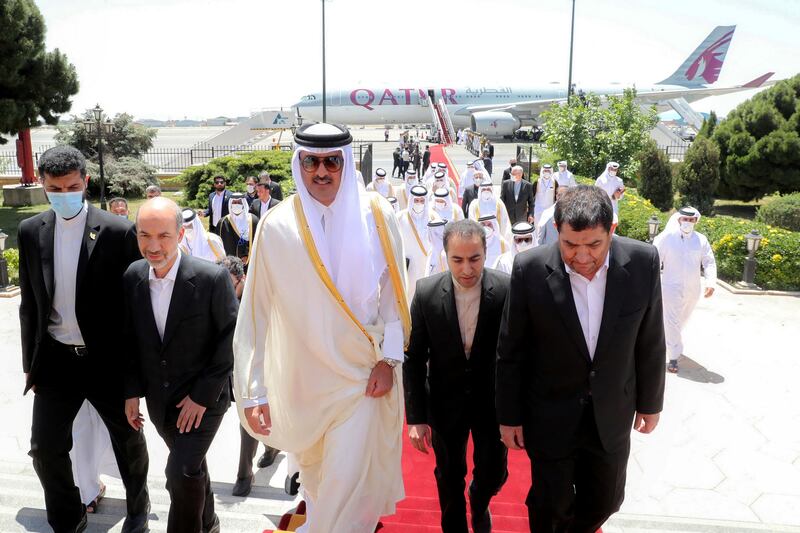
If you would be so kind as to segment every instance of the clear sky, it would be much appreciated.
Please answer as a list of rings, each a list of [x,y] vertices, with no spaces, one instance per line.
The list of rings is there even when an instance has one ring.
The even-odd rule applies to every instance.
[[[111,113],[126,111],[139,118],[179,119],[247,115],[262,108],[292,105],[304,94],[321,91],[321,0],[36,0],[47,22],[47,49],[58,47],[77,68],[81,92],[74,98],[73,113],[98,104]],[[571,0],[331,0],[326,3],[328,88],[490,85],[529,86],[558,81],[566,85]],[[611,82],[644,85],[660,81],[671,74],[717,24],[738,26],[717,86],[742,84],[768,71],[776,71],[775,80],[800,73],[800,0],[577,0],[573,78],[578,85]],[[723,115],[753,92],[704,100],[693,105],[697,111],[715,110]]]

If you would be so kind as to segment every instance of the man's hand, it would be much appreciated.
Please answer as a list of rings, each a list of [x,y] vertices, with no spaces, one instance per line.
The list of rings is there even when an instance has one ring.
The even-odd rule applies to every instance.
[[[29,373],[25,373],[24,375],[25,377],[25,381],[26,387],[28,382],[29,377]],[[31,386],[30,390],[34,392],[34,393],[36,392],[36,388],[35,385],[31,385]]]
[[[527,220],[529,224],[533,224],[534,222],[534,217],[530,215],[527,218]]]
[[[415,425],[409,425],[409,437],[413,446],[422,453],[428,454],[428,447],[432,447],[431,440],[431,429],[429,425],[425,424],[419,424]]]
[[[366,396],[371,397],[378,398],[385,395],[392,389],[394,380],[394,373],[392,368],[382,360],[372,369],[365,392]]]
[[[524,442],[522,426],[508,426],[500,425],[501,439],[508,449],[519,450],[524,448]]]
[[[143,426],[144,422],[144,418],[139,409],[140,401],[138,397],[134,398],[125,399],[125,414],[128,422],[134,430],[140,430]]]
[[[196,403],[188,395],[175,407],[182,408],[176,424],[180,433],[190,432],[193,425],[196,430],[200,424],[206,408]]]
[[[248,425],[253,432],[266,436],[270,434],[271,426],[271,421],[269,404],[265,404],[244,408],[244,412]]]
[[[704,293],[704,297],[707,298],[708,298],[714,294],[715,288],[713,287],[706,287]]]
[[[202,218],[205,218],[206,214],[205,215],[205,210],[200,209],[196,209],[196,214]]]
[[[656,427],[659,421],[660,413],[652,414],[642,414],[637,412],[635,418],[634,425],[634,429],[639,432],[645,434],[651,433]]]

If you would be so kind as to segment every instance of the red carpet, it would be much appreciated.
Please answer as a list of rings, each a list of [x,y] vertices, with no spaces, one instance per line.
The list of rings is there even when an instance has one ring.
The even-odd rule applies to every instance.
[[[402,459],[403,476],[407,498],[398,504],[396,515],[382,518],[383,527],[379,533],[432,533],[440,531],[440,514],[435,480],[433,472],[435,463],[432,449],[427,456],[413,448],[407,436],[407,430],[404,426],[404,447]],[[510,451],[508,456],[509,478],[500,493],[492,499],[490,507],[494,533],[514,533],[528,531],[527,508],[524,503],[530,486],[530,463],[524,451]],[[472,446],[471,441],[468,450],[468,464],[467,487],[471,478],[472,460]]]
[[[448,174],[455,182],[457,187],[460,187],[460,175],[454,164],[450,160],[444,150],[444,145],[434,144],[430,144],[431,160],[431,164],[442,162],[448,165]]]

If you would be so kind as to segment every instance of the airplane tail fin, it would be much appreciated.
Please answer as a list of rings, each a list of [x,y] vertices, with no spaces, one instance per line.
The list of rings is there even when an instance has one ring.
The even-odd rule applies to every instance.
[[[735,30],[736,26],[717,26],[673,74],[657,84],[662,85],[677,85],[687,87],[699,87],[716,82],[718,78]]]

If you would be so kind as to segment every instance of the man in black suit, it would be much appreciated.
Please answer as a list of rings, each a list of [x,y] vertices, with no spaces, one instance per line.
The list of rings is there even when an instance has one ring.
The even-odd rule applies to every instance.
[[[516,166],[517,166],[517,162],[516,158],[511,158],[509,162],[509,166],[503,170],[502,182],[504,182],[510,179],[511,179],[511,171],[515,165]],[[523,179],[525,179],[524,175],[524,171],[523,174]]]
[[[259,219],[266,214],[266,211],[276,206],[280,200],[276,199],[272,196],[272,185],[278,185],[271,182],[267,173],[262,173],[256,186],[257,197],[251,202],[249,211]]]
[[[464,192],[462,200],[462,208],[465,218],[469,218],[469,204],[478,197],[479,188],[485,178],[483,171],[475,171],[473,178],[474,183],[473,187],[468,187]]]
[[[501,199],[505,205],[507,211],[512,225],[518,222],[533,223],[534,198],[533,186],[528,182],[522,179],[523,170],[521,166],[514,166],[511,171],[512,179],[501,182]]]
[[[48,522],[56,533],[83,531],[87,526],[85,510],[74,482],[69,454],[72,444],[72,423],[85,399],[95,407],[108,429],[120,473],[126,488],[127,515],[122,532],[146,531],[149,502],[146,484],[148,456],[143,433],[132,429],[125,420],[122,388],[125,364],[117,352],[122,331],[120,321],[121,311],[109,294],[121,294],[123,273],[130,263],[140,258],[132,225],[129,221],[91,206],[84,198],[88,181],[85,160],[81,152],[69,146],[58,146],[45,152],[39,160],[39,173],[52,209],[23,221],[19,226],[20,284],[21,291],[20,318],[25,391],[35,391],[30,454],[44,491]]]
[[[422,165],[421,173],[424,174],[427,170],[430,165],[430,160],[431,154],[430,149],[428,145],[426,145],[422,158]]]
[[[269,188],[270,192],[270,196],[280,203],[284,198],[280,184],[275,182],[271,180],[271,177],[268,171],[262,171],[258,177],[258,183],[266,183]]]
[[[181,210],[172,200],[160,197],[147,201],[137,212],[137,236],[140,250],[145,259],[133,263],[124,274],[125,330],[124,345],[129,365],[125,382],[125,412],[132,427],[140,429],[143,423],[139,410],[139,398],[145,396],[152,422],[170,450],[165,473],[171,502],[167,527],[169,533],[219,532],[219,520],[214,511],[214,502],[205,457],[230,402],[230,378],[233,365],[232,344],[238,305],[235,292],[228,272],[214,263],[179,254],[178,244],[183,234]]]
[[[209,221],[209,231],[215,234],[219,235],[220,225],[221,220],[228,214],[229,208],[230,192],[226,190],[226,180],[224,176],[218,175],[213,178],[214,191],[209,194],[208,205],[207,209],[197,211],[202,217],[211,217]]]
[[[509,283],[509,275],[483,267],[486,254],[486,237],[482,227],[472,219],[448,223],[444,233],[444,246],[450,271],[419,280],[411,307],[412,331],[403,370],[407,422],[412,445],[425,454],[431,442],[436,458],[435,472],[442,515],[441,524],[443,533],[467,533],[466,504],[464,497],[467,441],[471,433],[474,446],[474,470],[469,492],[473,532],[478,533],[491,532],[491,517],[488,508],[491,497],[497,494],[507,478],[507,450],[501,441],[494,405],[494,380],[497,339]]]
[[[653,246],[613,235],[613,210],[608,196],[598,187],[581,185],[566,191],[555,206],[555,222],[559,232],[559,242],[539,247],[516,256],[498,346],[496,407],[504,443],[511,449],[525,448],[531,460],[533,483],[527,499],[531,532],[595,532],[623,502],[631,427],[646,434],[655,429],[663,403],[665,349],[658,254]]]

